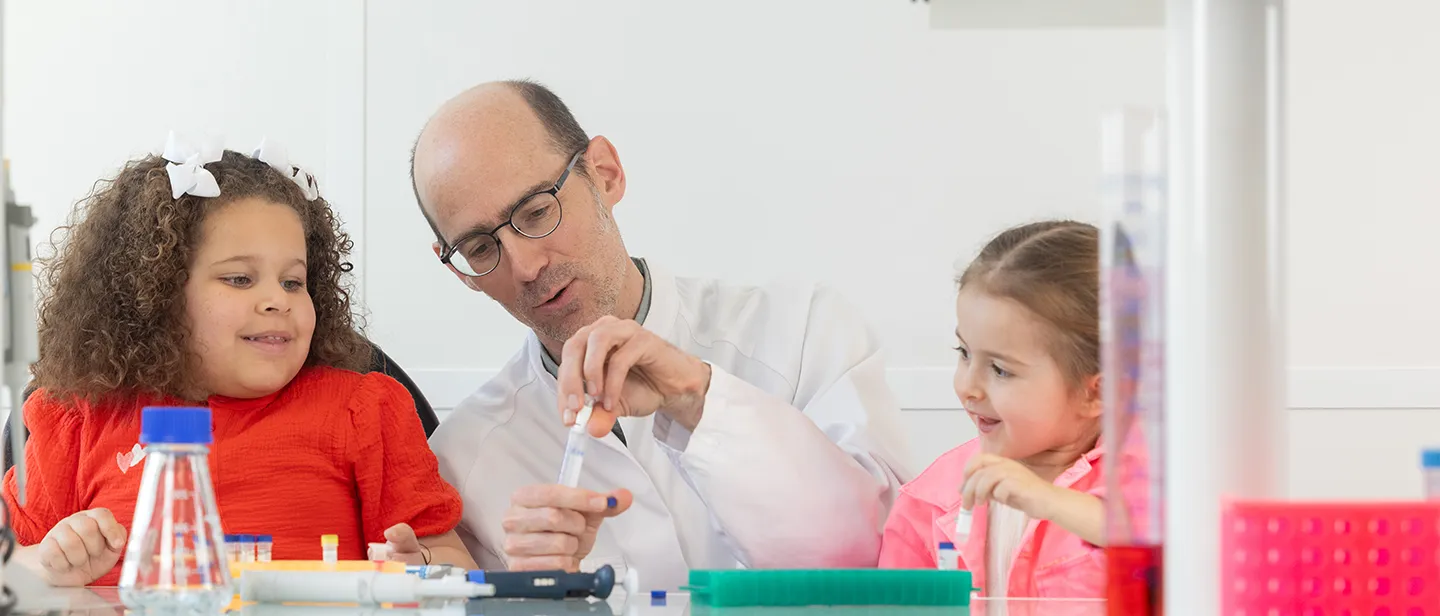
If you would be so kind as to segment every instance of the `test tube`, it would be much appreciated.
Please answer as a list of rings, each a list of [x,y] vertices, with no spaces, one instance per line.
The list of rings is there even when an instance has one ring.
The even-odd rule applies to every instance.
[[[392,551],[388,543],[373,543],[368,543],[367,558],[371,561],[388,561]]]
[[[322,554],[322,558],[325,563],[330,564],[334,564],[338,562],[338,535],[332,534],[327,534],[321,536]]]
[[[1435,501],[1440,501],[1440,448],[1428,448],[1422,451],[1422,463],[1425,486],[1425,499]]]
[[[242,534],[238,536],[239,554],[239,562],[244,563],[250,563],[255,561],[255,535]]]
[[[224,537],[227,560],[230,562],[238,562],[239,558],[239,535],[233,534],[226,534]]]
[[[256,538],[256,558],[257,562],[271,562],[273,549],[273,535],[258,535]]]
[[[938,569],[943,570],[959,570],[959,562],[958,553],[955,546],[952,542],[940,542],[938,546],[937,555],[937,561]]]

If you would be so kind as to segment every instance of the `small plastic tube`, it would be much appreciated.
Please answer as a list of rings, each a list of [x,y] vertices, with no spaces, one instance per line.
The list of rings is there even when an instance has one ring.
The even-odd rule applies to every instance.
[[[242,534],[238,536],[239,563],[250,563],[255,562],[256,553],[255,544],[255,535]]]
[[[1425,499],[1433,501],[1440,500],[1440,448],[1427,448],[1422,453],[1422,464],[1425,483]]]
[[[954,536],[955,538],[954,545],[965,545],[969,540],[973,519],[973,512],[962,508],[957,514],[955,530]]]
[[[559,485],[577,488],[585,456],[587,443],[591,438],[587,430],[588,423],[593,411],[594,400],[587,394],[585,404],[577,414],[575,422],[568,432],[566,446],[562,459],[561,468],[557,481]]]
[[[372,543],[368,543],[367,558],[371,561],[388,561],[392,553],[392,551],[388,543]]]
[[[228,534],[224,536],[227,559],[230,562],[239,562],[239,536],[234,534]]]
[[[269,535],[258,535],[256,538],[256,561],[268,563],[272,561],[273,547],[273,536]]]
[[[943,570],[959,570],[959,564],[958,553],[954,544],[950,542],[940,542],[937,551],[937,561],[938,569]]]
[[[338,562],[338,535],[332,534],[321,535],[322,559],[326,564],[334,564]]]

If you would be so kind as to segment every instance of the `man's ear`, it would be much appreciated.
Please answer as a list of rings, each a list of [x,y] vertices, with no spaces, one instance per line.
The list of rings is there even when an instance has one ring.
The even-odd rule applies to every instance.
[[[601,196],[603,207],[613,215],[613,208],[623,198],[626,188],[626,175],[615,148],[611,142],[603,136],[596,136],[590,142],[583,159],[587,167],[590,181]]]

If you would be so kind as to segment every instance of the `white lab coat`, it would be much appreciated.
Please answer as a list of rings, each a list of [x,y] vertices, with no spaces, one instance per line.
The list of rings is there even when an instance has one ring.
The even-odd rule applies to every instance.
[[[619,573],[636,567],[646,589],[676,589],[688,582],[688,570],[746,567],[868,567],[876,565],[883,523],[900,485],[912,477],[902,463],[907,453],[899,427],[898,409],[889,390],[877,340],[857,314],[832,291],[815,285],[752,287],[698,279],[677,279],[651,264],[651,305],[644,327],[713,366],[701,421],[693,435],[660,412],[648,417],[619,419],[629,447],[612,434],[589,444],[579,487],[602,492],[624,487],[635,494],[632,509],[604,522],[583,571],[611,563]],[[496,377],[460,403],[430,439],[444,478],[456,487],[465,501],[460,533],[478,563],[485,568],[505,567],[503,519],[514,491],[525,485],[555,483],[567,434],[557,410],[557,381],[543,368],[540,345],[534,334]]]

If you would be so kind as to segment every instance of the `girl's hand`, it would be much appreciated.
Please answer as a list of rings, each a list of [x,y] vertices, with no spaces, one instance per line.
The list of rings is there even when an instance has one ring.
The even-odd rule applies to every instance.
[[[110,571],[124,554],[128,534],[126,528],[118,523],[109,510],[98,508],[76,513],[62,520],[50,530],[38,546],[38,560],[45,581],[53,586],[82,586],[92,583]]]
[[[1051,483],[1045,481],[1023,465],[1013,460],[995,455],[982,453],[971,458],[965,468],[962,492],[962,507],[967,510],[973,509],[977,503],[993,500],[1024,512],[1033,519],[1051,520],[1056,502],[1062,497],[1061,489]]]

